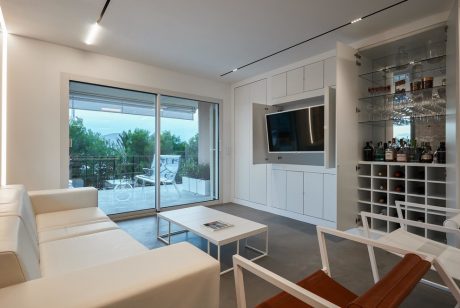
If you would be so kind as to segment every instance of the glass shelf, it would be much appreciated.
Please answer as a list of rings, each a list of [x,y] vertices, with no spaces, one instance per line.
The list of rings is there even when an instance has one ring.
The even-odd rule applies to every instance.
[[[431,91],[431,97],[433,97],[445,100],[446,90],[446,85],[435,86],[431,88],[424,89],[412,91],[408,91],[401,93],[390,93],[382,94],[371,96],[359,98],[360,101],[368,102],[389,100],[393,101],[398,100],[398,101],[414,99],[414,96],[419,96],[421,95],[428,98]]]
[[[416,73],[425,76],[427,72],[433,72],[440,71],[445,73],[446,65],[446,55],[440,55],[442,56],[433,57],[418,61],[411,61],[402,65],[397,65],[385,67],[378,70],[373,71],[361,74],[358,76],[366,80],[374,82],[376,80],[381,80],[393,78],[385,75],[392,73],[400,71],[406,71],[407,74],[412,77],[413,75],[412,73],[408,73],[412,70],[413,66],[421,64],[428,67]]]
[[[388,121],[391,121],[393,125],[406,125],[411,124],[415,120],[426,121],[441,120],[445,121],[445,113],[443,114],[423,115],[415,116],[411,117],[407,116],[403,118],[399,118],[395,117],[391,118],[381,118],[375,117],[372,119],[358,120],[358,124],[368,124],[373,126],[382,127],[386,127]]]

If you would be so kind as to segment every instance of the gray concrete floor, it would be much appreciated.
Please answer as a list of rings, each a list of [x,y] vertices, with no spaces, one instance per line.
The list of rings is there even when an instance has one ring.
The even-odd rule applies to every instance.
[[[228,213],[265,224],[269,226],[269,255],[257,261],[258,264],[282,276],[291,281],[295,282],[307,276],[311,273],[321,268],[321,264],[315,226],[280,216],[229,203],[213,207]],[[366,247],[349,241],[330,238],[328,242],[328,251],[332,277],[354,292],[360,294],[369,288],[373,283]],[[451,294],[425,285],[419,284],[405,301],[401,307],[455,307],[455,301]],[[121,227],[146,246],[152,249],[164,246],[162,242],[156,240],[156,217],[149,217],[118,222]],[[276,288],[252,275],[245,272],[245,284],[248,307],[251,307],[280,291]],[[221,275],[220,296],[220,307],[236,307],[233,272]],[[381,274],[387,271],[400,259],[385,252],[377,251],[377,259]],[[174,236],[173,242],[188,241],[204,250],[206,249],[206,241],[190,233]],[[226,245],[222,251],[224,267],[231,266],[231,255],[235,253],[236,245]],[[263,237],[251,239],[251,245],[263,247]],[[241,250],[243,256],[252,257],[254,252]],[[437,278],[435,273],[428,273],[429,277]],[[166,229],[166,224],[160,224],[161,229]],[[215,249],[210,252],[215,255]]]

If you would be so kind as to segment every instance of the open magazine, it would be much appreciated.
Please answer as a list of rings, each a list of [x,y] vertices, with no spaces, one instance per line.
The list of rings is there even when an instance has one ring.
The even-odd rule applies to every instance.
[[[233,225],[226,223],[222,221],[214,221],[203,224],[203,225],[213,230],[214,231],[222,230],[223,229],[233,226]]]

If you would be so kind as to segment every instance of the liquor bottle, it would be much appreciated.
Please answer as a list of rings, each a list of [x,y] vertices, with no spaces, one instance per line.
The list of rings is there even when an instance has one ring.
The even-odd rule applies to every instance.
[[[412,139],[410,142],[410,144],[408,152],[408,161],[411,162],[419,162],[419,160],[417,157],[417,147],[416,143],[417,143],[415,139]]]
[[[424,163],[432,163],[433,161],[433,155],[430,144],[429,142],[426,142],[425,145],[423,152],[421,156],[421,161]]]
[[[382,142],[379,142],[375,151],[375,155],[374,157],[375,161],[384,161],[385,159],[385,150]]]
[[[435,155],[437,159],[437,163],[444,164],[446,163],[446,151],[445,142],[440,142],[440,144],[435,154]]]
[[[371,147],[369,142],[366,142],[366,144],[363,149],[363,160],[366,161],[373,161],[373,148]]]
[[[404,144],[404,140],[402,139],[400,139],[400,145],[397,151],[396,157],[396,161],[399,162],[407,162],[407,155],[406,148]]]
[[[395,161],[395,155],[396,153],[393,144],[389,140],[387,149],[385,151],[385,161]]]

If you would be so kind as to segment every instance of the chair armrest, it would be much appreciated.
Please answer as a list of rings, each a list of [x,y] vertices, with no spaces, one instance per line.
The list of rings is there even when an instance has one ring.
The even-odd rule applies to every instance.
[[[220,267],[217,261],[189,243],[180,243],[173,245],[148,251],[144,253],[117,261],[59,275],[42,278],[0,289],[0,307],[20,307],[24,308],[41,306],[46,307],[176,307],[201,307],[205,308],[218,307],[219,303],[219,273]]]
[[[362,211],[360,214],[362,218],[364,228],[366,231],[370,231],[368,225],[364,223],[366,218],[367,217],[374,218],[387,221],[401,224],[403,227],[406,225],[422,228],[424,228],[435,231],[442,232],[448,234],[455,234],[460,235],[460,230],[449,227],[423,222],[415,221],[406,219],[402,219],[398,217],[395,217]]]
[[[68,210],[90,207],[98,207],[98,192],[96,188],[90,187],[85,187],[83,188],[57,189],[53,190],[28,191],[34,211],[36,215],[44,213]]]
[[[245,308],[246,304],[244,292],[244,284],[242,270],[243,268],[248,271],[300,300],[301,301],[315,307],[339,307],[321,297],[282,277],[258,265],[257,264],[238,255],[233,255],[233,262],[235,278],[235,286],[237,294],[237,302],[238,308]]]

